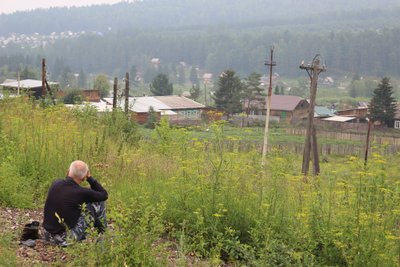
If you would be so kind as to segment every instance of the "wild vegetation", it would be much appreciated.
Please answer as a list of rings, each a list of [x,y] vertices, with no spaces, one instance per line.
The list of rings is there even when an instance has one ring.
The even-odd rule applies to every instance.
[[[177,251],[176,266],[186,266],[188,259],[197,259],[214,266],[224,263],[235,265],[258,266],[306,266],[319,265],[342,266],[398,266],[400,257],[400,192],[398,155],[388,158],[381,156],[379,147],[374,147],[367,167],[358,157],[333,158],[321,166],[321,175],[316,177],[300,175],[300,156],[276,149],[268,153],[266,166],[260,165],[260,151],[241,152],[226,150],[222,141],[240,138],[226,133],[224,124],[216,123],[210,126],[211,138],[199,138],[187,129],[172,128],[164,120],[151,131],[150,139],[142,138],[138,127],[119,112],[99,115],[88,108],[84,110],[68,110],[61,106],[43,107],[21,98],[12,99],[6,98],[0,102],[0,202],[2,206],[23,208],[42,207],[48,187],[53,179],[64,176],[70,161],[78,158],[88,162],[94,176],[100,180],[109,191],[108,209],[110,228],[102,242],[77,244],[66,249],[71,254],[86,256],[71,258],[71,265],[86,265],[143,266],[166,265],[171,251]],[[6,253],[0,260],[11,264],[16,262],[8,247],[13,233],[0,236],[0,253]]]

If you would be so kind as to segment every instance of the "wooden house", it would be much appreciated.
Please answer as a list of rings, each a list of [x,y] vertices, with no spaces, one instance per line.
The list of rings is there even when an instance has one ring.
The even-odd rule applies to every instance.
[[[145,123],[148,119],[150,107],[152,108],[157,118],[161,118],[161,116],[166,116],[171,123],[177,123],[185,121],[200,121],[202,112],[205,106],[197,102],[182,96],[148,96],[144,97],[130,97],[128,103],[128,107],[134,119],[139,123]],[[125,103],[124,99],[117,102],[118,107],[124,110]],[[109,104],[113,104],[113,98],[105,98],[104,100]]]
[[[351,117],[355,117],[357,122],[367,122],[368,108],[369,107],[357,107],[357,108],[342,110],[336,112],[337,115],[340,116]]]
[[[186,120],[188,119],[193,120],[197,120],[201,119],[201,114],[205,107],[204,105],[186,97],[182,96],[170,95],[172,96],[155,96],[153,97],[169,107],[169,110],[177,114],[171,117],[171,119],[176,120]]]
[[[397,108],[394,118],[394,122],[393,125],[395,129],[400,129],[400,105],[398,105]]]
[[[310,105],[306,100],[302,98],[297,96],[283,95],[271,95],[270,119],[280,122],[295,123],[307,118]],[[262,117],[266,115],[267,108],[267,104],[265,98],[258,98],[260,99],[251,100],[250,103],[248,101],[244,101],[244,110],[248,110],[249,116],[254,118],[258,117],[258,118]]]

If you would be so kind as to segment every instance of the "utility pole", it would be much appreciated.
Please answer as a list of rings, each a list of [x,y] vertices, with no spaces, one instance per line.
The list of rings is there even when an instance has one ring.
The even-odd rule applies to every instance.
[[[18,85],[17,88],[17,96],[21,95],[20,94],[20,73],[18,69],[17,76]]]
[[[46,62],[44,57],[42,60],[42,98],[44,99],[46,95],[46,88],[49,93],[52,100],[53,105],[56,105],[56,102],[55,97],[48,83],[46,76]]]
[[[319,162],[316,132],[313,122],[314,114],[315,103],[317,88],[318,78],[320,73],[326,70],[325,65],[321,65],[320,60],[321,56],[317,54],[314,58],[311,64],[304,65],[304,61],[301,63],[300,68],[306,70],[311,80],[310,97],[310,105],[307,124],[305,144],[303,153],[302,172],[304,175],[308,175],[309,167],[311,147],[313,150],[313,164],[314,162],[313,171],[313,175],[318,175],[320,171]]]
[[[113,94],[113,111],[115,111],[117,107],[117,100],[118,84],[118,79],[116,76],[114,79]]]
[[[129,72],[126,72],[125,81],[125,109],[124,109],[126,116],[128,116],[129,108]]]
[[[207,83],[208,82],[204,81],[204,96],[205,100],[204,100],[206,108],[207,106]]]
[[[369,149],[370,137],[371,127],[373,124],[373,122],[371,118],[369,118],[368,123],[368,127],[366,141],[365,155],[364,160],[364,166],[367,166],[367,164]]]
[[[267,98],[267,108],[265,125],[264,138],[262,153],[262,165],[265,165],[265,160],[267,152],[268,138],[269,127],[270,109],[271,104],[272,88],[272,73],[273,66],[276,66],[276,62],[273,61],[273,57],[274,47],[271,47],[270,56],[270,61],[266,61],[264,65],[269,66],[269,84]]]
[[[44,98],[46,94],[46,67],[45,58],[42,58],[42,89],[41,96]]]

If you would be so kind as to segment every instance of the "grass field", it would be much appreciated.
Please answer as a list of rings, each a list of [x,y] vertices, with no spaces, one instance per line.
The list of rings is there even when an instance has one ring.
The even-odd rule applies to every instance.
[[[43,108],[21,99],[4,99],[0,104],[0,205],[4,207],[42,208],[49,185],[55,178],[62,177],[72,160],[81,159],[89,163],[92,174],[109,190],[108,215],[112,226],[101,243],[85,243],[73,245],[65,250],[71,255],[86,255],[71,258],[71,266],[167,266],[173,250],[175,254],[174,265],[187,267],[194,259],[202,266],[309,266],[398,266],[400,262],[400,179],[399,154],[388,158],[382,156],[380,147],[372,147],[370,159],[366,168],[362,159],[352,156],[333,157],[327,162],[321,164],[321,173],[318,177],[301,175],[301,157],[283,150],[273,150],[268,153],[266,164],[262,167],[260,152],[254,150],[241,153],[227,149],[223,145],[225,141],[237,138],[259,139],[262,135],[261,129],[232,129],[218,123],[209,125],[207,131],[172,128],[164,121],[153,131],[141,130],[118,112],[99,116],[91,110],[71,111],[59,106]],[[7,245],[16,233],[2,233],[0,237],[0,252],[11,265],[16,262]],[[271,135],[272,142],[289,140],[279,129],[274,129]]]

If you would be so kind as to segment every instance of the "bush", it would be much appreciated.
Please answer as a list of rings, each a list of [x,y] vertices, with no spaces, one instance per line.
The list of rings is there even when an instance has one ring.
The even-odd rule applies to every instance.
[[[63,103],[66,104],[78,104],[82,103],[82,91],[78,89],[75,89],[67,91],[63,98]]]

